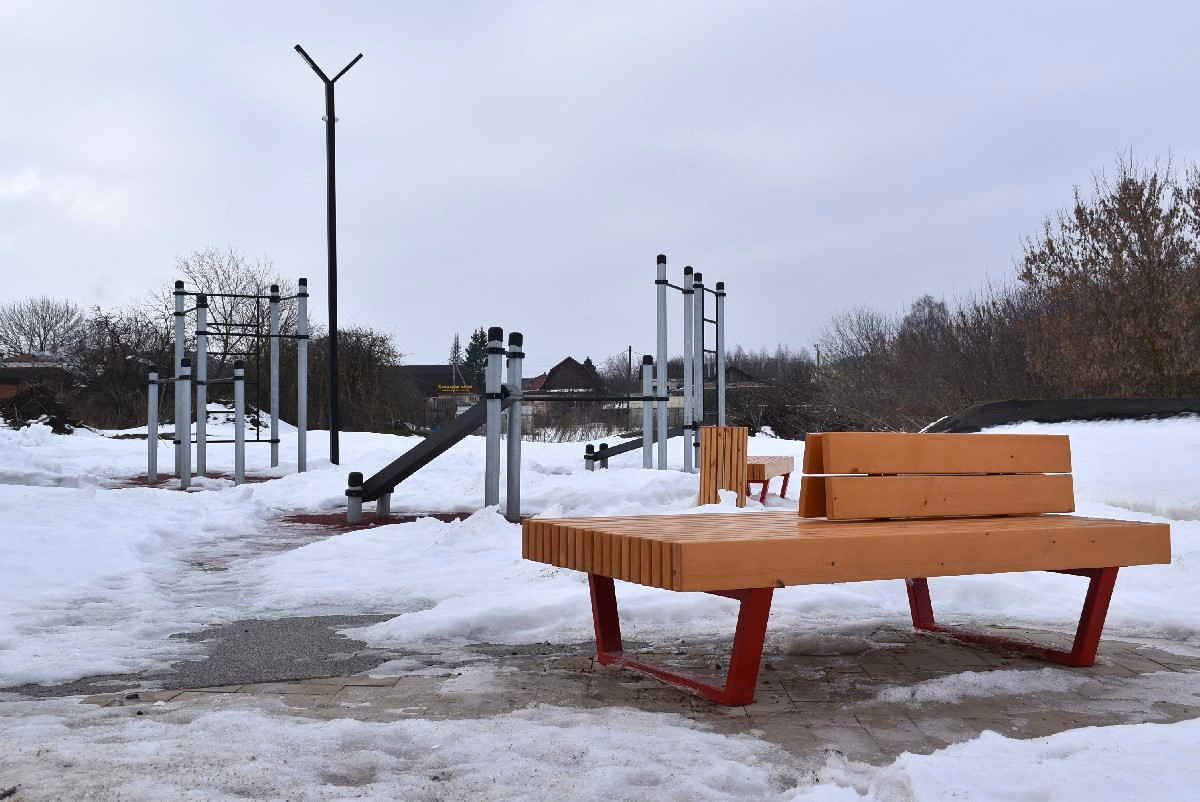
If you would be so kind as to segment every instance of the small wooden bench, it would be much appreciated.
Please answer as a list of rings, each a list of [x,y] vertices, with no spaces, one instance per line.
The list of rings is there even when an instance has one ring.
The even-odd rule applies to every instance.
[[[799,516],[791,512],[766,512],[528,520],[523,523],[523,557],[588,573],[599,662],[638,670],[728,706],[753,702],[773,590],[793,585],[891,579],[906,579],[913,624],[919,630],[1017,650],[1069,665],[1085,666],[1093,663],[1118,567],[1170,562],[1169,525],[1047,514],[1073,510],[1069,444],[1066,437],[1025,435],[914,435],[831,433],[809,436],[806,447]],[[926,577],[1047,570],[1086,577],[1090,581],[1072,648],[1068,651],[935,623]],[[724,683],[640,658],[623,650],[615,594],[614,578],[679,592],[698,591],[738,599],[740,608],[729,668]]]
[[[791,474],[794,470],[794,459],[789,456],[749,456],[747,460],[747,493],[751,492],[749,485],[760,484],[762,489],[758,500],[765,506],[771,479],[782,475],[783,479],[780,491],[780,498],[785,498],[789,483]]]

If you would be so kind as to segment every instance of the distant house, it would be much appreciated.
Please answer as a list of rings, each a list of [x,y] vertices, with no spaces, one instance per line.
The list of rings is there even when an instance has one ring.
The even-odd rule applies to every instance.
[[[544,374],[530,380],[529,391],[546,392],[594,392],[598,390],[599,386],[594,375],[578,361],[568,356]]]
[[[424,398],[433,398],[451,395],[467,396],[479,394],[483,390],[473,386],[471,377],[461,366],[457,372],[448,364],[436,364],[432,365],[403,365],[388,369],[396,374],[397,378],[408,380],[418,393]]]
[[[43,367],[15,366],[6,361],[4,367],[0,367],[0,400],[11,398],[36,387],[45,387],[56,392],[65,388],[69,380],[69,375],[59,367]]]

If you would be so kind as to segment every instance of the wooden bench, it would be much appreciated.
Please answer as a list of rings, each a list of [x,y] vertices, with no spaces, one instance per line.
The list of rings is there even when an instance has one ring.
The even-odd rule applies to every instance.
[[[588,573],[599,662],[632,668],[729,706],[753,702],[773,590],[794,585],[890,579],[906,579],[913,624],[918,630],[943,634],[972,643],[998,645],[1076,667],[1093,664],[1118,567],[1170,562],[1169,525],[1047,514],[1073,510],[1069,446],[1065,437],[1024,435],[912,435],[831,433],[809,436],[806,447],[799,516],[791,511],[562,519],[528,519],[523,524],[523,557]],[[1087,577],[1089,584],[1072,648],[1068,651],[935,623],[926,577],[1046,570]],[[681,592],[705,592],[739,600],[740,608],[728,672],[723,682],[638,657],[623,650],[613,579]]]
[[[780,491],[780,498],[785,498],[789,483],[791,474],[794,470],[794,459],[789,456],[749,456],[747,460],[747,473],[748,495],[751,491],[749,485],[760,484],[762,489],[758,500],[765,505],[771,479],[782,475],[783,479]]]

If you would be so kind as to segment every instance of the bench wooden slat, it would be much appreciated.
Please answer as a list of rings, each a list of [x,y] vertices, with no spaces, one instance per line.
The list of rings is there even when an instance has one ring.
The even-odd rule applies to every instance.
[[[865,432],[819,433],[810,458],[811,434],[806,438],[805,473],[822,474],[885,474],[1069,473],[1071,469],[1069,438],[1065,435],[886,433]]]
[[[680,591],[726,590],[876,579],[1136,565],[1170,562],[1169,525],[1056,515],[1022,515],[993,518],[961,518],[855,522],[805,519],[788,512],[757,512],[753,513],[615,517],[602,519],[532,519],[522,523],[531,544],[543,541],[548,546],[580,530],[585,544],[591,537],[592,573]],[[658,550],[660,565],[629,575],[621,553],[632,554],[633,547],[642,555]],[[525,554],[528,558],[553,564],[552,560]],[[576,570],[587,570],[585,561]]]
[[[1070,474],[1020,474],[1009,475],[919,476],[830,476],[825,478],[826,516],[832,520],[1053,513],[1074,512],[1073,482]]]

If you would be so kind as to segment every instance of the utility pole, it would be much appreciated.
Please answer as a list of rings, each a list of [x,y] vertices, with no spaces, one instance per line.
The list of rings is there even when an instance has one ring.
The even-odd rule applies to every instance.
[[[361,52],[336,75],[330,80],[298,43],[294,48],[322,80],[325,88],[326,155],[327,167],[327,237],[329,333],[329,379],[330,461],[334,464],[340,464],[339,445],[340,420],[338,398],[337,327],[337,269],[335,151],[335,109],[334,84],[341,77],[362,58]]]

